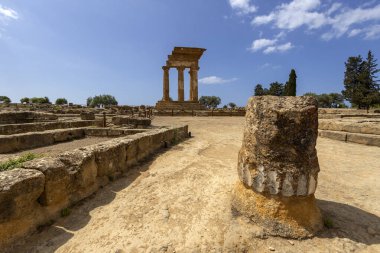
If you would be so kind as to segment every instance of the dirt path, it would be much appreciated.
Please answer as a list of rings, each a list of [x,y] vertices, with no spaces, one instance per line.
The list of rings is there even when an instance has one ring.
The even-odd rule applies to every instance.
[[[334,228],[325,230],[318,236],[310,240],[294,241],[273,237],[267,237],[262,229],[241,218],[233,218],[230,208],[230,192],[237,179],[236,165],[237,155],[241,142],[244,118],[218,118],[181,118],[161,117],[154,120],[155,125],[167,125],[173,123],[184,123],[189,124],[193,137],[161,154],[142,166],[133,170],[125,177],[105,187],[89,199],[74,207],[70,216],[63,218],[27,239],[26,243],[15,248],[15,252],[183,252],[270,252],[268,247],[272,247],[278,252],[380,252],[380,148],[323,139],[318,140],[318,152],[321,170],[316,197],[324,215],[333,222]]]

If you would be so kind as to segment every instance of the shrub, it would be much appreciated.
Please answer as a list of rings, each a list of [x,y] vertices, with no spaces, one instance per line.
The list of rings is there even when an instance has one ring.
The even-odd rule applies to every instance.
[[[67,99],[63,98],[57,98],[55,102],[56,105],[61,105],[68,104],[68,103]]]

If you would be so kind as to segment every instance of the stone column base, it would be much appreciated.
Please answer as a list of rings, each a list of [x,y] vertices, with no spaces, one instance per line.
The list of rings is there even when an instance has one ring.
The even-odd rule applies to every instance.
[[[273,195],[264,195],[256,192],[251,189],[247,188],[239,181],[235,186],[232,198],[232,208],[240,214],[249,218],[254,222],[266,229],[267,234],[271,235],[297,239],[311,237],[317,232],[323,228],[323,224],[321,214],[319,209],[316,205],[315,197],[312,195],[301,197],[285,197]]]

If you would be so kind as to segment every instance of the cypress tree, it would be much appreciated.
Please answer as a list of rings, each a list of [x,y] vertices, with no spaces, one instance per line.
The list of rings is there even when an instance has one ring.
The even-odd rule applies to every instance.
[[[297,77],[296,73],[294,69],[292,69],[289,75],[289,81],[286,83],[285,88],[284,94],[287,96],[296,96],[296,81]]]

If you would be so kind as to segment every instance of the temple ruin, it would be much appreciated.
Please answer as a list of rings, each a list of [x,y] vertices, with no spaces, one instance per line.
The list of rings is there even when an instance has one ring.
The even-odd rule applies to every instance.
[[[171,55],[168,56],[168,60],[166,61],[166,65],[162,67],[163,71],[163,96],[162,100],[157,102],[156,107],[159,110],[196,110],[203,109],[202,105],[198,102],[198,82],[199,60],[203,54],[206,49],[201,48],[175,47]],[[171,101],[169,91],[170,84],[169,83],[169,72],[171,68],[176,68],[178,72],[178,101]],[[185,102],[184,79],[184,71],[187,67],[189,69],[190,79],[190,93],[189,100]]]

